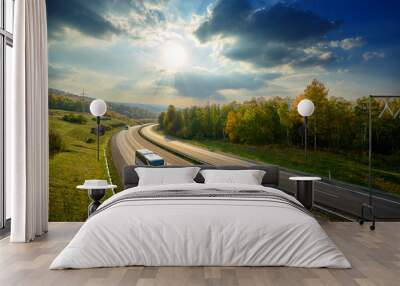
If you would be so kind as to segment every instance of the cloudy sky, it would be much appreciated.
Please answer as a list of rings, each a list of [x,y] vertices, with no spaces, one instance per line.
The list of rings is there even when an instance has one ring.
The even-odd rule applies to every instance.
[[[256,0],[78,0],[47,0],[49,44],[49,87],[80,94],[83,88],[88,95],[112,101],[185,106],[215,102],[241,101],[260,96],[285,96],[296,97],[313,78],[321,79],[328,87],[331,95],[352,99],[373,93],[386,94],[400,94],[400,1],[382,0],[302,0],[298,1]]]

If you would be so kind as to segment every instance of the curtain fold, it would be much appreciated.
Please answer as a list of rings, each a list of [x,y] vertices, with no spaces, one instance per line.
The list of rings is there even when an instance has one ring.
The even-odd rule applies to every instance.
[[[10,242],[28,242],[47,231],[48,227],[48,131],[48,66],[47,43],[47,28],[45,0],[23,0],[15,2],[14,74],[14,93],[10,101],[10,109],[6,115],[8,129],[6,133],[9,137],[7,149],[6,164],[9,169],[7,187],[11,188],[11,231]]]

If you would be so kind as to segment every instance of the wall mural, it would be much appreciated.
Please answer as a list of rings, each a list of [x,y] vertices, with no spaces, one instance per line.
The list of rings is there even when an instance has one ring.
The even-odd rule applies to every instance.
[[[396,1],[318,0],[281,1],[277,0],[140,0],[108,0],[66,1],[48,0],[49,84],[50,128],[50,220],[85,220],[88,202],[87,194],[74,188],[86,179],[107,179],[121,187],[120,173],[123,165],[135,163],[135,149],[148,147],[139,133],[139,124],[159,123],[151,128],[142,129],[146,136],[178,140],[198,146],[321,176],[325,178],[363,186],[368,186],[368,95],[400,95],[400,3]],[[376,98],[371,101],[374,126],[372,137],[374,149],[373,188],[400,195],[400,98]],[[96,120],[89,112],[89,104],[95,97],[107,101],[108,111],[101,121],[100,162],[96,156]],[[297,105],[304,98],[310,99],[316,108],[308,120],[308,156],[304,156],[304,118],[297,112]],[[167,164],[183,164],[183,159],[164,158]],[[163,152],[155,148],[154,152],[163,157]]]

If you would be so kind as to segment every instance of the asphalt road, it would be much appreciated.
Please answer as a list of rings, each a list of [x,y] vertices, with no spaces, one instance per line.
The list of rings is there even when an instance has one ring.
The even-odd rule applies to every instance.
[[[154,125],[149,125],[142,128],[139,133],[140,126],[133,127],[126,131],[121,132],[115,136],[115,148],[113,148],[113,157],[116,152],[116,159],[120,153],[125,165],[134,163],[134,150],[141,148],[146,148],[151,150],[163,157],[168,164],[177,165],[190,165],[191,163],[158,146],[164,146],[169,149],[188,156],[194,158],[198,159],[207,164],[216,165],[234,165],[249,166],[260,163],[252,161],[240,159],[231,155],[211,151],[175,140],[156,133],[153,129]],[[314,201],[319,205],[338,212],[357,217],[361,217],[361,204],[368,202],[368,196],[364,189],[356,186],[323,180],[315,183]],[[378,218],[387,219],[400,219],[400,200],[389,195],[379,194],[373,196],[373,203]],[[290,176],[303,175],[303,174],[286,170],[281,170],[280,175],[280,188],[290,193],[294,194],[296,189],[296,184],[288,179]],[[154,144],[143,138],[150,139]]]
[[[121,175],[124,166],[134,164],[135,160],[135,150],[140,149],[146,148],[160,155],[165,160],[166,164],[171,165],[191,165],[191,163],[177,156],[172,154],[157,146],[149,142],[141,137],[138,132],[140,126],[134,126],[129,128],[129,130],[124,130],[118,133],[112,138],[111,145],[111,149],[114,162],[119,173]]]

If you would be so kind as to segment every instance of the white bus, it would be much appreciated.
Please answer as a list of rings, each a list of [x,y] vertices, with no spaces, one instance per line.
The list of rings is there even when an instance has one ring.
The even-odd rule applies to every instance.
[[[151,151],[147,149],[140,149],[135,151],[135,164],[139,166],[161,166],[165,164],[164,159],[158,155]]]

